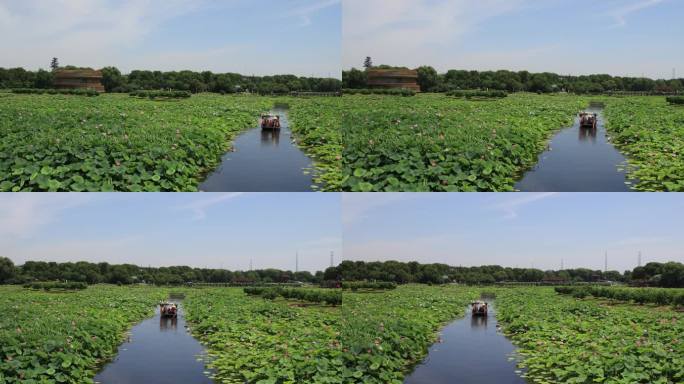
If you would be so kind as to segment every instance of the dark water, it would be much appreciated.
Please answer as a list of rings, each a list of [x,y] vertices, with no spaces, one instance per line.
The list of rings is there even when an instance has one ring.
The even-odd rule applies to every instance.
[[[303,170],[312,168],[312,162],[292,141],[292,134],[289,128],[286,108],[273,108],[272,113],[281,115],[281,130],[262,130],[259,126],[237,137],[233,145],[234,152],[228,152],[223,156],[221,165],[199,186],[200,191],[213,192],[294,192],[311,191],[314,183],[311,174],[305,174]]]
[[[130,339],[121,345],[116,359],[107,365],[95,378],[96,382],[106,384],[209,384],[214,382],[206,376],[204,364],[197,359],[205,353],[204,347],[187,332],[181,305],[177,319],[161,318],[158,309],[154,317],[145,320],[132,328],[130,332]]]
[[[540,155],[537,165],[524,175],[523,179],[515,185],[516,189],[525,192],[607,192],[630,191],[624,170],[626,163],[625,157],[608,142],[600,107],[587,108],[587,112],[598,113],[598,123],[596,129],[586,128],[580,128],[578,116],[573,126],[562,130],[552,138],[548,149]]]
[[[489,383],[496,384],[525,384],[525,380],[516,374],[516,363],[508,358],[514,355],[515,347],[506,337],[497,332],[497,322],[495,316],[495,307],[489,300],[489,317],[473,317],[470,313],[470,307],[466,311],[466,316],[446,326],[441,332],[441,342],[436,343],[429,349],[429,353],[425,360],[404,380],[404,384],[466,384],[470,383],[485,384]]]

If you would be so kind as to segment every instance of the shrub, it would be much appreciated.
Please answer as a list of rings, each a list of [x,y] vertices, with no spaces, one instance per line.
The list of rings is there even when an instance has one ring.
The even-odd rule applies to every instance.
[[[408,97],[416,95],[416,92],[410,89],[400,89],[393,88],[389,89],[344,89],[342,93],[350,95],[359,94],[367,95],[374,94],[380,95],[399,96]]]
[[[669,103],[675,105],[684,105],[684,96],[670,96],[672,97],[667,97],[666,100]]]
[[[470,99],[479,98],[504,98],[509,95],[504,91],[496,90],[491,91],[475,90],[453,90],[446,93],[445,95],[460,98]]]
[[[58,94],[67,95],[85,96],[92,97],[99,96],[99,92],[95,90],[91,89],[32,89],[23,88],[19,89],[12,89],[12,92],[16,94],[44,94],[46,93],[52,95]]]
[[[23,287],[28,289],[49,291],[54,290],[82,290],[87,288],[87,284],[83,282],[31,282],[23,285]]]
[[[146,90],[137,90],[128,93],[130,97],[143,98],[148,98],[152,100],[157,99],[183,99],[191,97],[191,93],[187,91],[174,91],[170,90],[168,91],[160,90],[162,91]]]
[[[359,281],[357,282],[342,282],[342,289],[349,289],[353,291],[357,291],[358,289],[379,290],[391,290],[397,287],[396,283],[392,282],[371,282]]]

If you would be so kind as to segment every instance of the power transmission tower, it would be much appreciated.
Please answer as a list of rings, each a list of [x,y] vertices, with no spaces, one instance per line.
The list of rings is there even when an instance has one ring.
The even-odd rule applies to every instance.
[[[298,250],[296,253],[296,265],[295,272],[298,272]]]
[[[334,253],[335,252],[331,251],[330,256],[330,267],[334,267]]]
[[[642,261],[642,255],[640,250],[638,253],[638,266],[641,267]]]
[[[608,264],[607,251],[605,251],[604,258],[604,273],[606,273],[608,268]]]
[[[564,270],[564,261],[565,260],[561,259],[561,265],[560,269],[561,271]]]
[[[252,259],[250,259],[249,269],[251,272],[253,268]]]

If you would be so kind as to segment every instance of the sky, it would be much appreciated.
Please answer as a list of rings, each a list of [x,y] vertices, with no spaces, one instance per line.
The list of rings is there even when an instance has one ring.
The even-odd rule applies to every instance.
[[[684,194],[572,193],[385,193],[381,194],[346,193],[342,199],[343,243],[345,260],[377,261],[394,260],[427,263],[444,263],[454,266],[498,265],[523,268],[560,269],[562,259],[564,268],[577,268],[582,267],[600,270],[604,269],[604,256],[607,251],[609,270],[630,270],[637,266],[639,250],[642,252],[642,265],[648,262],[684,261]]]
[[[341,0],[42,0],[0,1],[0,67],[22,67],[29,69],[48,68],[52,57],[58,57],[60,64],[100,68],[106,66],[116,66],[126,74],[134,69],[149,70],[208,70],[219,73],[234,72],[250,75],[291,74],[302,76],[341,77]]]
[[[671,79],[673,67],[678,77],[684,77],[684,50],[680,41],[684,33],[684,1],[678,0],[448,0],[343,0],[343,54],[343,68],[361,67],[366,56],[372,56],[375,65],[387,64],[414,68],[423,65],[431,65],[442,73],[449,69],[486,70],[528,70],[532,72],[551,72],[574,75],[599,73],[612,75]]]
[[[334,252],[336,265],[342,258],[341,240],[340,195],[335,193],[322,194],[302,193],[140,193],[124,194],[102,193],[24,193],[0,194],[0,256],[8,257],[18,266],[29,260],[66,262],[73,261],[108,262],[112,264],[130,263],[141,266],[165,266],[180,265],[248,271],[251,258],[254,269],[275,268],[295,271],[296,253],[299,252],[299,270],[317,271],[330,267],[330,251]]]

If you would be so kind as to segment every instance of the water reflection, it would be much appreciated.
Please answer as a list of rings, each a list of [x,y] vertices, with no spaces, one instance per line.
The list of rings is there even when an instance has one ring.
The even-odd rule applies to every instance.
[[[279,146],[281,130],[279,129],[262,129],[261,134],[261,147],[275,146],[275,147]]]
[[[483,328],[485,329],[487,328],[488,316],[472,316],[471,314],[471,328],[475,329],[479,328]]]
[[[177,317],[168,317],[160,316],[160,321],[159,325],[160,331],[176,331],[177,329],[178,321]]]
[[[579,140],[582,141],[587,141],[596,142],[597,136],[597,128],[587,127],[580,127],[579,130]]]

